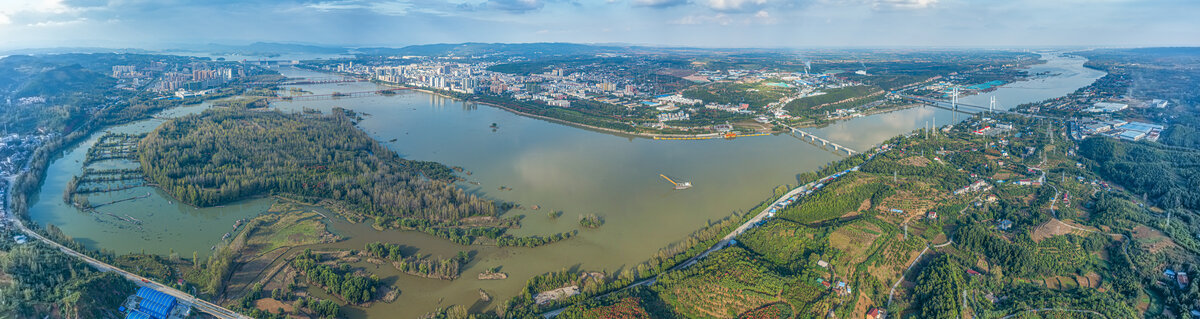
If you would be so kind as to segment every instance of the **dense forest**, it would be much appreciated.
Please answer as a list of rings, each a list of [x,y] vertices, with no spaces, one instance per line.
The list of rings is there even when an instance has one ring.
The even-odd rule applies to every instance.
[[[36,243],[14,246],[8,241],[0,241],[0,317],[13,316],[19,318],[41,318],[51,316],[67,318],[118,316],[116,309],[125,298],[134,292],[135,285],[119,275],[109,272],[99,272],[78,260],[44,244]]]
[[[924,318],[947,319],[960,318],[964,315],[960,312],[962,305],[957,292],[961,291],[965,285],[962,267],[945,254],[937,257],[927,266],[921,272],[916,282],[922,283],[914,288],[915,298],[914,302],[919,305],[916,309],[919,317]]]
[[[448,222],[471,216],[495,216],[498,212],[494,203],[466,193],[452,184],[455,178],[451,169],[438,163],[406,160],[369,137],[339,112],[327,116],[279,113],[275,111],[251,111],[243,109],[212,109],[198,115],[189,115],[165,123],[146,137],[138,146],[141,166],[149,179],[180,200],[198,206],[220,205],[253,196],[275,194],[342,201],[351,209],[366,215],[408,217]]]
[[[1126,187],[1134,194],[1141,195],[1166,208],[1200,209],[1200,191],[1196,187],[1200,182],[1200,151],[1184,148],[1177,148],[1146,143],[1133,143],[1107,138],[1091,138],[1080,143],[1080,155],[1095,162],[1095,170],[1107,179]]]

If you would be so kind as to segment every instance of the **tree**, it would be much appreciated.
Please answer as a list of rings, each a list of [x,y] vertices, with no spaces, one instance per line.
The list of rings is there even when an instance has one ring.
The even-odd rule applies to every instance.
[[[961,301],[958,295],[965,282],[962,267],[947,255],[939,255],[933,259],[917,278],[917,284],[914,290],[919,317],[924,318],[950,319],[962,317],[960,312],[962,308]]]

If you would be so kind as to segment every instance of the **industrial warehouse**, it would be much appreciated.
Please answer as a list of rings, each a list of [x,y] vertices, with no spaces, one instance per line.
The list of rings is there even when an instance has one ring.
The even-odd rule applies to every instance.
[[[190,307],[178,303],[177,298],[147,287],[140,287],[135,294],[129,297],[124,306],[120,310],[126,314],[125,319],[154,319],[185,318],[189,316],[190,312]]]

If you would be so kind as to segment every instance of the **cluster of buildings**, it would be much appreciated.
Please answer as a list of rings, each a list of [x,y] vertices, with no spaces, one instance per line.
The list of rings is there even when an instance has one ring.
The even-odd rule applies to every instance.
[[[1093,119],[1086,119],[1076,123],[1075,129],[1072,133],[1073,137],[1077,139],[1082,139],[1094,135],[1104,136],[1132,141],[1148,140],[1149,141],[1157,141],[1165,127],[1161,125],[1134,121],[1130,122],[1113,119],[1109,120]]]
[[[352,62],[324,65],[317,67],[323,70],[367,76],[373,80],[390,83],[425,87],[468,94],[483,93],[502,95],[510,95],[517,99],[551,101],[567,99],[588,99],[603,95],[622,96],[637,96],[639,91],[635,85],[620,85],[615,82],[622,80],[612,76],[604,76],[582,72],[569,72],[563,69],[556,68],[540,74],[520,75],[491,71],[487,69],[497,62],[480,62],[468,63],[453,61],[426,59],[414,63],[398,62],[394,65],[363,65]]]
[[[1128,104],[1111,102],[1095,102],[1093,106],[1083,110],[1087,112],[1098,113],[1109,113],[1116,112],[1129,108]]]
[[[1011,130],[1014,128],[1009,124],[1002,123],[998,123],[995,125],[986,125],[978,129],[973,131],[973,133],[979,135],[994,136]]]
[[[657,115],[657,119],[661,122],[672,121],[689,120],[691,115],[684,111],[680,111],[673,113],[664,113]]]
[[[17,175],[26,170],[23,165],[33,153],[35,149],[54,134],[28,135],[11,134],[0,138],[0,233],[6,232],[13,226],[9,224],[13,216],[9,215],[7,200],[8,183]],[[11,239],[18,244],[24,244],[29,240],[24,234],[14,234]]]
[[[147,88],[154,91],[163,92],[174,92],[182,90],[197,91],[219,86],[235,79],[247,76],[254,72],[241,65],[230,63],[218,63],[198,62],[183,64],[176,64],[157,61],[141,65],[115,65],[111,67],[111,76],[118,79],[118,87],[130,89],[138,89]]]
[[[676,111],[695,112],[708,109],[734,113],[753,114],[748,103],[721,104],[685,97],[679,92],[662,92],[664,85],[653,76],[662,70],[649,61],[636,61],[625,64],[596,63],[580,66],[547,67],[544,72],[526,75],[498,72],[488,69],[500,63],[491,61],[466,62],[461,60],[412,57],[406,59],[359,63],[349,61],[341,63],[313,65],[316,69],[364,76],[376,81],[404,85],[430,88],[467,94],[489,94],[565,108],[575,106],[577,101],[587,100],[630,108],[653,108],[660,113],[659,121],[668,121],[686,119],[691,116]],[[701,71],[688,75],[678,74],[685,79],[698,83],[717,81],[759,82],[768,79],[783,81],[770,83],[797,90],[788,100],[821,94],[818,88],[836,88],[847,84],[830,74],[821,74],[764,72],[757,70],[722,70],[718,71]],[[788,117],[782,107],[787,101],[772,104],[765,114],[773,114],[777,117]]]
[[[1186,272],[1173,270],[1168,268],[1169,269],[1164,270],[1164,275],[1168,280],[1173,281],[1177,285],[1179,289],[1183,290],[1187,288],[1190,283],[1190,280]]]
[[[987,181],[979,180],[971,184],[962,188],[953,191],[953,195],[961,195],[961,194],[985,191],[992,189],[992,186],[987,183]]]
[[[197,91],[222,85],[227,82],[231,81],[236,77],[241,77],[245,75],[241,68],[236,70],[224,67],[212,69],[191,69],[191,73],[186,70],[178,72],[165,72],[152,89],[157,91],[172,92],[182,90],[193,91]]]

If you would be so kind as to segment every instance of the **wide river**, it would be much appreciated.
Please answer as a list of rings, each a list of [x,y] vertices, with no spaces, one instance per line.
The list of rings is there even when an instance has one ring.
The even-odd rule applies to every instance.
[[[708,222],[751,207],[768,197],[775,186],[796,183],[796,175],[842,158],[837,154],[786,135],[691,141],[670,141],[618,136],[525,117],[484,105],[463,102],[411,90],[395,95],[315,101],[277,102],[272,107],[288,112],[311,108],[327,111],[336,106],[365,113],[359,127],[407,159],[436,161],[473,172],[459,186],[486,197],[541,209],[518,209],[507,213],[527,215],[514,235],[549,234],[579,229],[577,215],[594,213],[606,219],[603,228],[580,231],[579,237],[538,248],[465,247],[419,233],[397,231],[377,232],[365,226],[331,221],[334,230],[348,239],[330,246],[362,249],[364,242],[388,241],[416,247],[424,253],[447,256],[464,249],[479,253],[457,281],[443,281],[390,273],[384,279],[402,290],[398,301],[362,309],[347,309],[348,316],[411,317],[452,304],[469,305],[475,310],[497,306],[518,292],[527,279],[538,274],[570,268],[613,271],[639,263],[667,244],[679,240]],[[98,208],[100,214],[86,214],[63,202],[62,194],[68,180],[82,173],[81,163],[87,150],[102,133],[98,133],[51,163],[46,180],[29,214],[40,224],[53,224],[88,247],[118,252],[177,253],[187,258],[193,251],[204,257],[237,220],[263,213],[274,200],[256,199],[220,207],[194,208],[178,203],[154,188],[141,187],[91,197],[94,203],[151,195]],[[995,95],[1003,108],[1064,95],[1093,82],[1105,73],[1083,67],[1084,58],[1047,54],[1047,63],[1030,67],[1030,73],[1047,72],[1051,75],[1006,85],[986,95],[962,98],[963,103],[986,106],[989,97]],[[948,124],[955,118],[952,112],[936,108],[920,107],[847,120],[809,132],[861,151],[892,137],[925,126],[927,121]],[[116,132],[147,132],[167,118],[202,111],[207,105],[169,109],[153,119],[107,129]],[[376,90],[377,86],[368,82],[299,86],[316,94]],[[478,281],[474,274],[497,265],[511,275],[508,280]],[[691,182],[695,187],[679,192],[658,175]],[[323,76],[317,73],[295,69],[281,69],[287,76]],[[477,303],[479,287],[493,295],[491,304]],[[113,161],[96,164],[92,167],[137,165]],[[133,217],[143,221],[139,226],[111,216]],[[562,218],[550,219],[546,213],[558,210],[565,212]]]

